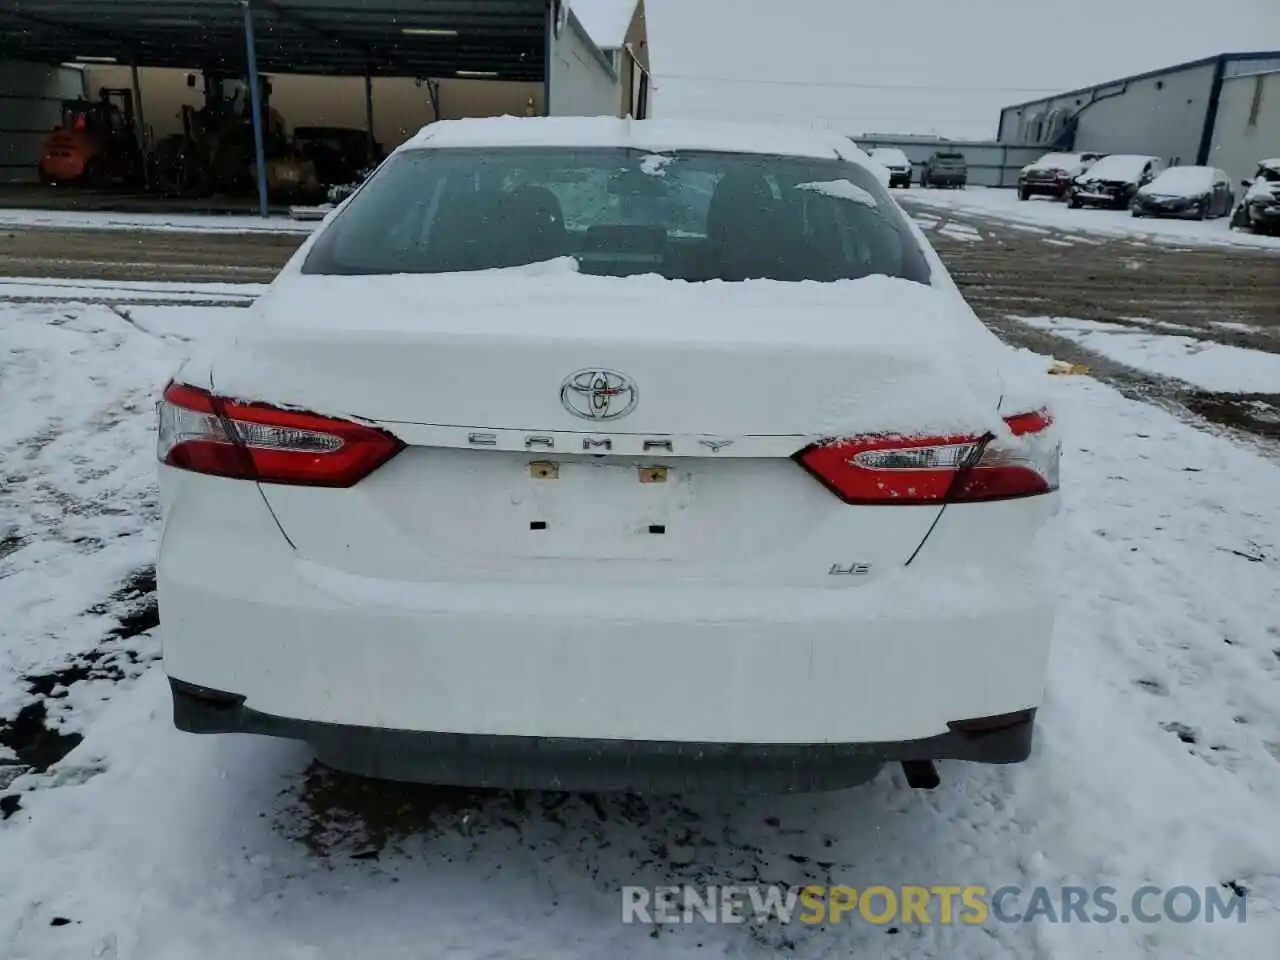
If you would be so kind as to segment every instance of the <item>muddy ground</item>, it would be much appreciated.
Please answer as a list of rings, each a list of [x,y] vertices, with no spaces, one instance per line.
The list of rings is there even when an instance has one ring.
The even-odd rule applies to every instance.
[[[305,237],[297,234],[257,233],[245,234],[158,232],[123,230],[76,230],[0,227],[0,277],[95,279],[135,281],[150,280],[191,282],[268,283]]]
[[[1062,232],[963,213],[951,216],[934,208],[911,208],[976,312],[1007,342],[1089,367],[1091,373],[1131,396],[1213,424],[1246,441],[1261,441],[1266,452],[1280,452],[1280,385],[1270,394],[1213,394],[1108,360],[1072,342],[1014,321],[1012,316],[1063,317],[1116,323],[1159,334],[1171,333],[1159,325],[1172,323],[1195,328],[1197,332],[1176,331],[1212,342],[1280,353],[1280,256],[1270,252],[1227,246],[1184,247],[1129,238]],[[1213,325],[1226,321],[1254,329],[1232,330]]]

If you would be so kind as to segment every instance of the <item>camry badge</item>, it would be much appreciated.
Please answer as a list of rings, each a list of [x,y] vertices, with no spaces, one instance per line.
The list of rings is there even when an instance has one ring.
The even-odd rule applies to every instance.
[[[561,384],[560,396],[562,404],[570,413],[587,420],[604,421],[619,419],[633,411],[638,403],[638,388],[628,377],[616,371],[598,368],[578,370],[570,375]]]

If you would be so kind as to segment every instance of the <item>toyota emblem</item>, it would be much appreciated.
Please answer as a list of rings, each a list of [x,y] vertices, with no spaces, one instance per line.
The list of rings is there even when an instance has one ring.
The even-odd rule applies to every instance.
[[[613,370],[591,368],[577,371],[569,375],[562,383],[560,395],[563,406],[571,413],[581,418],[594,421],[605,421],[618,419],[632,412],[638,403],[638,389],[630,378]]]

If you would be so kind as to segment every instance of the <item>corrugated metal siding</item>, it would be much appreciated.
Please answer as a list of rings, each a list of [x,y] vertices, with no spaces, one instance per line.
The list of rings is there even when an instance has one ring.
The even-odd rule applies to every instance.
[[[548,113],[555,116],[621,116],[623,95],[615,58],[600,52],[574,15],[572,11],[560,36],[552,39],[549,63]]]
[[[77,69],[0,60],[0,182],[31,182],[37,180],[40,152],[44,139],[61,120],[61,100],[82,95],[81,74]]]
[[[1280,56],[1254,60],[1233,60],[1226,62],[1224,70],[1224,77],[1228,79],[1238,77],[1250,76],[1258,74],[1265,74],[1280,71]]]
[[[999,136],[1000,142],[1039,143],[1048,146],[1072,115],[1079,116],[1074,148],[1107,152],[1153,154],[1170,162],[1195,163],[1213,82],[1214,64],[1202,62],[1193,66],[1106,85],[1087,91],[1056,97],[1002,111]],[[1050,122],[1053,117],[1060,121],[1056,126]]]
[[[1258,160],[1280,155],[1280,69],[1271,73],[1240,76],[1224,81],[1210,152],[1209,163],[1227,172],[1232,178],[1237,194],[1241,193],[1240,180],[1252,177],[1256,170]]]
[[[1090,104],[1080,112],[1075,144],[1078,149],[1096,150],[1108,152],[1149,154],[1163,158],[1169,164],[1195,164],[1212,88],[1214,69],[1210,64],[1193,69],[1128,83],[1122,93]]]

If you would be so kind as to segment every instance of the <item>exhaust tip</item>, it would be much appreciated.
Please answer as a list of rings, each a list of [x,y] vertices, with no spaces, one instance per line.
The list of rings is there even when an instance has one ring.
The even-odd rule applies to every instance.
[[[908,786],[914,789],[932,790],[940,785],[940,778],[936,766],[932,760],[908,760],[901,763]]]

